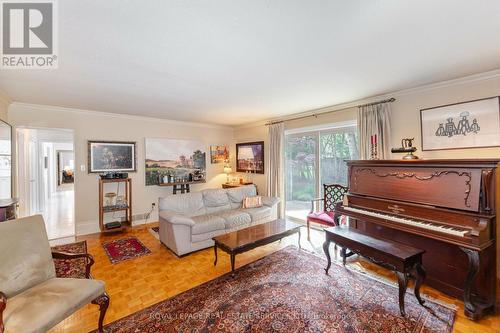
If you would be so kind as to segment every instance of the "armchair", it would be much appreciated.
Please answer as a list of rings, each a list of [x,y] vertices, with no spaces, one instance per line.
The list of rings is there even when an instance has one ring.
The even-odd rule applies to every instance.
[[[25,332],[45,332],[80,308],[89,303],[99,305],[100,311],[98,326],[99,332],[103,332],[103,320],[109,304],[109,297],[104,290],[104,282],[91,279],[90,271],[94,261],[90,254],[73,254],[61,252],[51,252],[43,219],[40,215],[28,217],[0,223],[0,333]],[[56,278],[55,269],[53,259],[75,259],[86,258],[86,279]]]
[[[339,221],[336,221],[334,215],[335,204],[343,200],[344,193],[347,193],[348,188],[342,185],[336,184],[324,184],[324,198],[316,198],[311,201],[311,210],[307,216],[307,236],[310,241],[310,222],[326,225],[332,226],[339,225]],[[323,203],[322,208],[317,210],[318,203]]]

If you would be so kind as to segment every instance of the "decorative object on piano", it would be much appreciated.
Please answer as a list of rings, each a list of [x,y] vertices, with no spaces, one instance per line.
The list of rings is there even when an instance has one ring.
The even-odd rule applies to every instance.
[[[401,159],[405,160],[409,160],[418,159],[418,156],[412,154],[417,150],[417,148],[413,146],[413,142],[414,138],[405,138],[401,140],[402,147],[398,148],[392,148],[391,151],[393,153],[406,153],[406,155]]]
[[[372,160],[376,160],[378,159],[377,142],[377,135],[375,134],[376,135],[371,135],[370,148],[370,159]]]
[[[422,146],[422,151],[435,150],[500,146],[500,97],[488,98],[465,102],[424,109],[421,110],[421,124]]]
[[[248,172],[255,173],[264,174],[264,141],[255,142],[241,143],[236,144],[236,160],[237,172]]]
[[[221,145],[219,146],[210,146],[210,150],[211,164],[224,163],[229,160],[229,150],[227,146],[225,145]]]
[[[145,174],[146,180],[146,186],[151,185],[174,186],[175,184],[204,183],[206,176],[206,160],[205,145],[201,142],[196,141],[158,138],[145,138],[146,153],[145,151],[146,158],[145,162],[146,170]]]
[[[136,172],[136,142],[104,141],[88,141],[88,172],[91,173],[127,172]]]

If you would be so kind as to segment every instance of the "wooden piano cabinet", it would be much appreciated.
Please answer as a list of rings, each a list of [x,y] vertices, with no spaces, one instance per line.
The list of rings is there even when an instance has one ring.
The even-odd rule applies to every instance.
[[[350,216],[350,225],[369,235],[407,244],[426,251],[423,257],[423,265],[427,272],[426,284],[434,288],[464,301],[464,313],[470,319],[477,320],[488,314],[494,313],[497,305],[496,294],[497,264],[499,265],[497,237],[499,225],[497,219],[500,208],[500,182],[499,159],[456,159],[454,160],[420,160],[412,161],[378,160],[348,161],[349,178],[348,209],[340,209],[344,215]],[[429,223],[459,230],[467,230],[466,234],[457,236],[426,227],[425,223],[414,226],[397,218]],[[371,211],[380,215],[369,215]]]

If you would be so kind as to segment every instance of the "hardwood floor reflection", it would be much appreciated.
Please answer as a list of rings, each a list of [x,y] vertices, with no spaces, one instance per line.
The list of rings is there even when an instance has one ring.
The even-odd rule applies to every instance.
[[[226,273],[230,270],[230,261],[228,255],[220,253],[217,266],[213,266],[213,249],[207,249],[193,253],[182,258],[178,258],[168,250],[150,233],[147,229],[158,224],[152,224],[145,226],[141,226],[130,229],[126,234],[110,235],[103,236],[93,235],[77,238],[77,240],[87,240],[89,253],[94,256],[95,262],[92,272],[93,276],[106,282],[106,289],[112,299],[106,317],[107,323],[118,319],[173,296]],[[424,285],[422,289],[422,293],[440,301],[455,305],[459,308],[454,329],[455,333],[487,333],[500,332],[500,316],[489,316],[477,323],[467,320],[463,314],[463,302],[445,295]],[[136,236],[153,252],[149,255],[115,264],[111,264],[100,243],[113,239],[122,238],[128,236]],[[97,327],[98,308],[94,305],[87,305],[50,331],[51,333],[70,332],[89,332]],[[289,245],[297,245],[297,235],[282,240],[237,256],[236,261],[236,267],[246,264]],[[353,256],[348,261],[350,267],[355,268],[378,277],[395,281],[391,272]],[[311,234],[311,242],[307,242],[305,229],[303,233],[301,242],[303,249],[311,251],[320,251],[324,238],[323,232],[312,229]]]

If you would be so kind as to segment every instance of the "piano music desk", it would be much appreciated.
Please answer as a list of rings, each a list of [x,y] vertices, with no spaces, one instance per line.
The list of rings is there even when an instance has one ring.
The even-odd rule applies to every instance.
[[[399,288],[399,306],[401,315],[405,317],[405,312],[404,299],[408,283],[408,279],[413,276],[416,276],[416,282],[414,291],[415,297],[422,306],[424,303],[420,296],[420,287],[425,278],[426,274],[422,264],[422,257],[425,251],[404,244],[372,237],[364,234],[353,228],[336,226],[324,230],[326,239],[323,245],[323,249],[328,261],[325,271],[327,275],[331,264],[331,259],[329,251],[329,245],[332,242],[341,247],[341,252],[344,266],[348,255],[346,252],[347,249],[370,260],[371,262],[394,271],[397,275]]]

